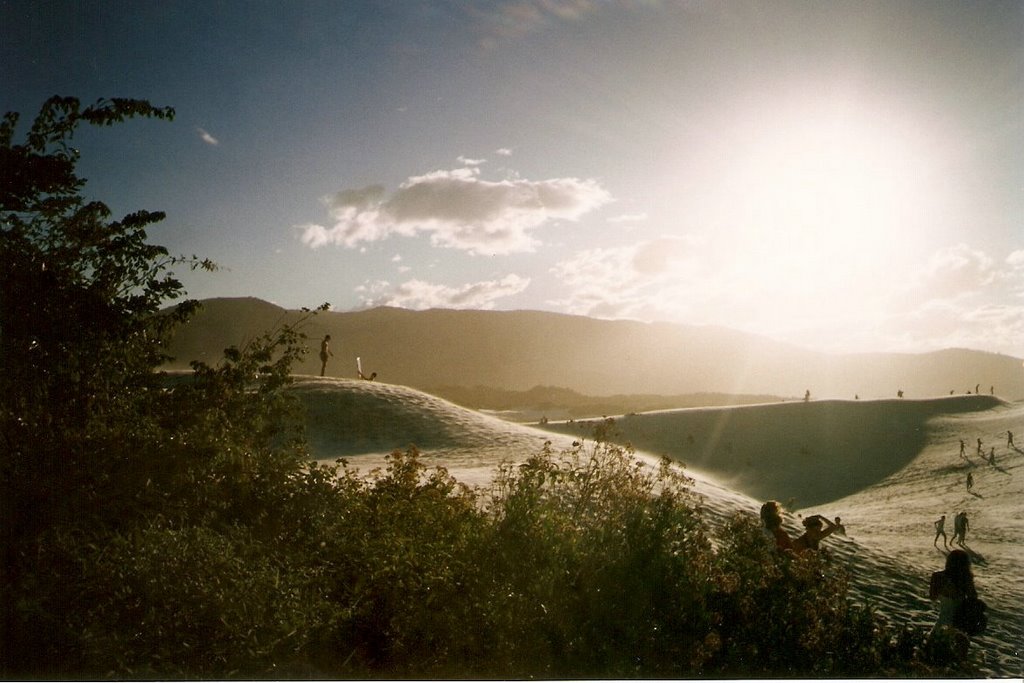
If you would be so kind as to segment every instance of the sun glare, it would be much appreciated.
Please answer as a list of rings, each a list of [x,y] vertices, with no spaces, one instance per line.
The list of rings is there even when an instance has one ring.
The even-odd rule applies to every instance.
[[[719,151],[727,160],[716,165],[721,175],[714,204],[723,249],[730,249],[734,280],[766,302],[766,315],[810,314],[815,308],[865,307],[865,293],[882,291],[887,272],[905,260],[918,243],[928,223],[931,200],[928,193],[929,151],[920,142],[920,132],[892,119],[873,114],[865,105],[807,104],[798,107],[769,108],[739,123],[735,134],[722,136]]]

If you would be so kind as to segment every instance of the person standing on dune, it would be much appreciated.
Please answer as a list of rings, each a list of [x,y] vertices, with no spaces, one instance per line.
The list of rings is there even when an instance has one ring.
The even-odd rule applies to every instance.
[[[1007,433],[1007,447],[1010,448],[1015,448],[1014,442],[1013,439],[1013,432],[1008,430]]]
[[[965,441],[961,438],[959,441],[960,445],[960,450],[959,454],[962,459],[967,459],[966,452]]]
[[[327,362],[329,357],[333,357],[334,353],[330,350],[329,343],[331,339],[331,335],[327,334],[322,341],[319,356],[321,360],[322,364],[320,375],[322,378],[324,376]]]
[[[968,493],[972,490],[974,483],[973,473],[968,472],[966,480],[966,486]]]
[[[944,543],[944,548],[948,548],[948,542],[944,526],[946,518],[944,513],[934,524],[936,532],[935,538],[933,542],[933,546],[937,547],[937,541],[940,535],[943,539]]]

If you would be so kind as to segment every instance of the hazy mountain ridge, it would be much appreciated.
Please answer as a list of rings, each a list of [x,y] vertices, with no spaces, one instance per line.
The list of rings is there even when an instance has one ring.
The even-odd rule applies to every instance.
[[[419,311],[383,307],[353,312],[323,312],[304,325],[313,352],[295,370],[301,373],[318,374],[317,343],[324,334],[331,333],[334,356],[328,364],[328,376],[354,377],[356,356],[361,357],[364,370],[379,372],[379,380],[421,388],[482,386],[524,392],[538,386],[562,387],[591,396],[626,394],[668,395],[710,393],[800,396],[809,389],[813,397],[893,397],[900,388],[907,397],[934,396],[995,388],[995,393],[1009,399],[1024,397],[1024,372],[1020,358],[958,348],[922,354],[822,354],[729,329],[619,320],[613,321],[539,311],[490,311],[435,309]],[[192,359],[216,363],[225,347],[243,344],[279,324],[296,321],[302,314],[253,298],[203,300],[203,310],[173,338],[167,350],[176,359],[168,367],[186,367]]]

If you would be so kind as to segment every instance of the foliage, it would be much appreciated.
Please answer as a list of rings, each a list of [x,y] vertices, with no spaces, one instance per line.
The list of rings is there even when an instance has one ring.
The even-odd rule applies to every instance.
[[[798,557],[776,551],[751,517],[736,518],[725,530],[712,531],[687,478],[667,461],[651,467],[608,439],[611,422],[563,453],[548,447],[519,464],[502,464],[489,490],[468,489],[440,468],[428,469],[416,451],[392,454],[385,470],[360,477],[344,463],[329,467],[310,462],[298,412],[287,391],[291,366],[304,352],[303,320],[268,332],[245,347],[228,349],[218,366],[195,363],[191,374],[166,376],[156,372],[167,336],[195,307],[187,303],[166,314],[159,307],[183,294],[171,266],[214,267],[204,260],[174,258],[146,241],[145,227],[162,215],[140,212],[113,222],[104,204],[84,201],[69,140],[79,124],[106,125],[134,116],[171,117],[174,112],[134,100],[108,100],[83,108],[71,97],[48,100],[23,144],[14,144],[15,115],[0,124],[0,250],[5,264],[0,312],[2,466],[3,624],[0,672],[6,677],[252,678],[257,677],[810,677],[970,674],[961,639],[943,632],[930,639],[912,629],[895,630],[868,609],[850,603],[844,569],[822,552]]]

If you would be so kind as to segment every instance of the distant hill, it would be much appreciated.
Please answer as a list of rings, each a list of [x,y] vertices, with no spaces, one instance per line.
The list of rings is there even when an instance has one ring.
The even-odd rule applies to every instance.
[[[959,349],[920,354],[823,354],[724,328],[606,320],[536,311],[409,310],[383,307],[360,311],[320,313],[304,326],[312,351],[295,372],[318,374],[317,344],[325,333],[331,334],[334,357],[328,365],[328,376],[354,377],[356,357],[361,357],[365,372],[377,371],[379,380],[423,389],[484,387],[522,392],[538,387],[563,387],[592,397],[622,394],[672,395],[701,393],[771,395],[801,397],[809,389],[813,398],[894,397],[901,388],[907,398],[974,392],[976,386],[1012,400],[1024,397],[1024,368],[1020,359],[1004,355]],[[205,299],[202,311],[176,334],[168,349],[175,358],[170,367],[187,367],[190,360],[217,362],[226,346],[243,345],[262,332],[301,315],[256,298]]]

